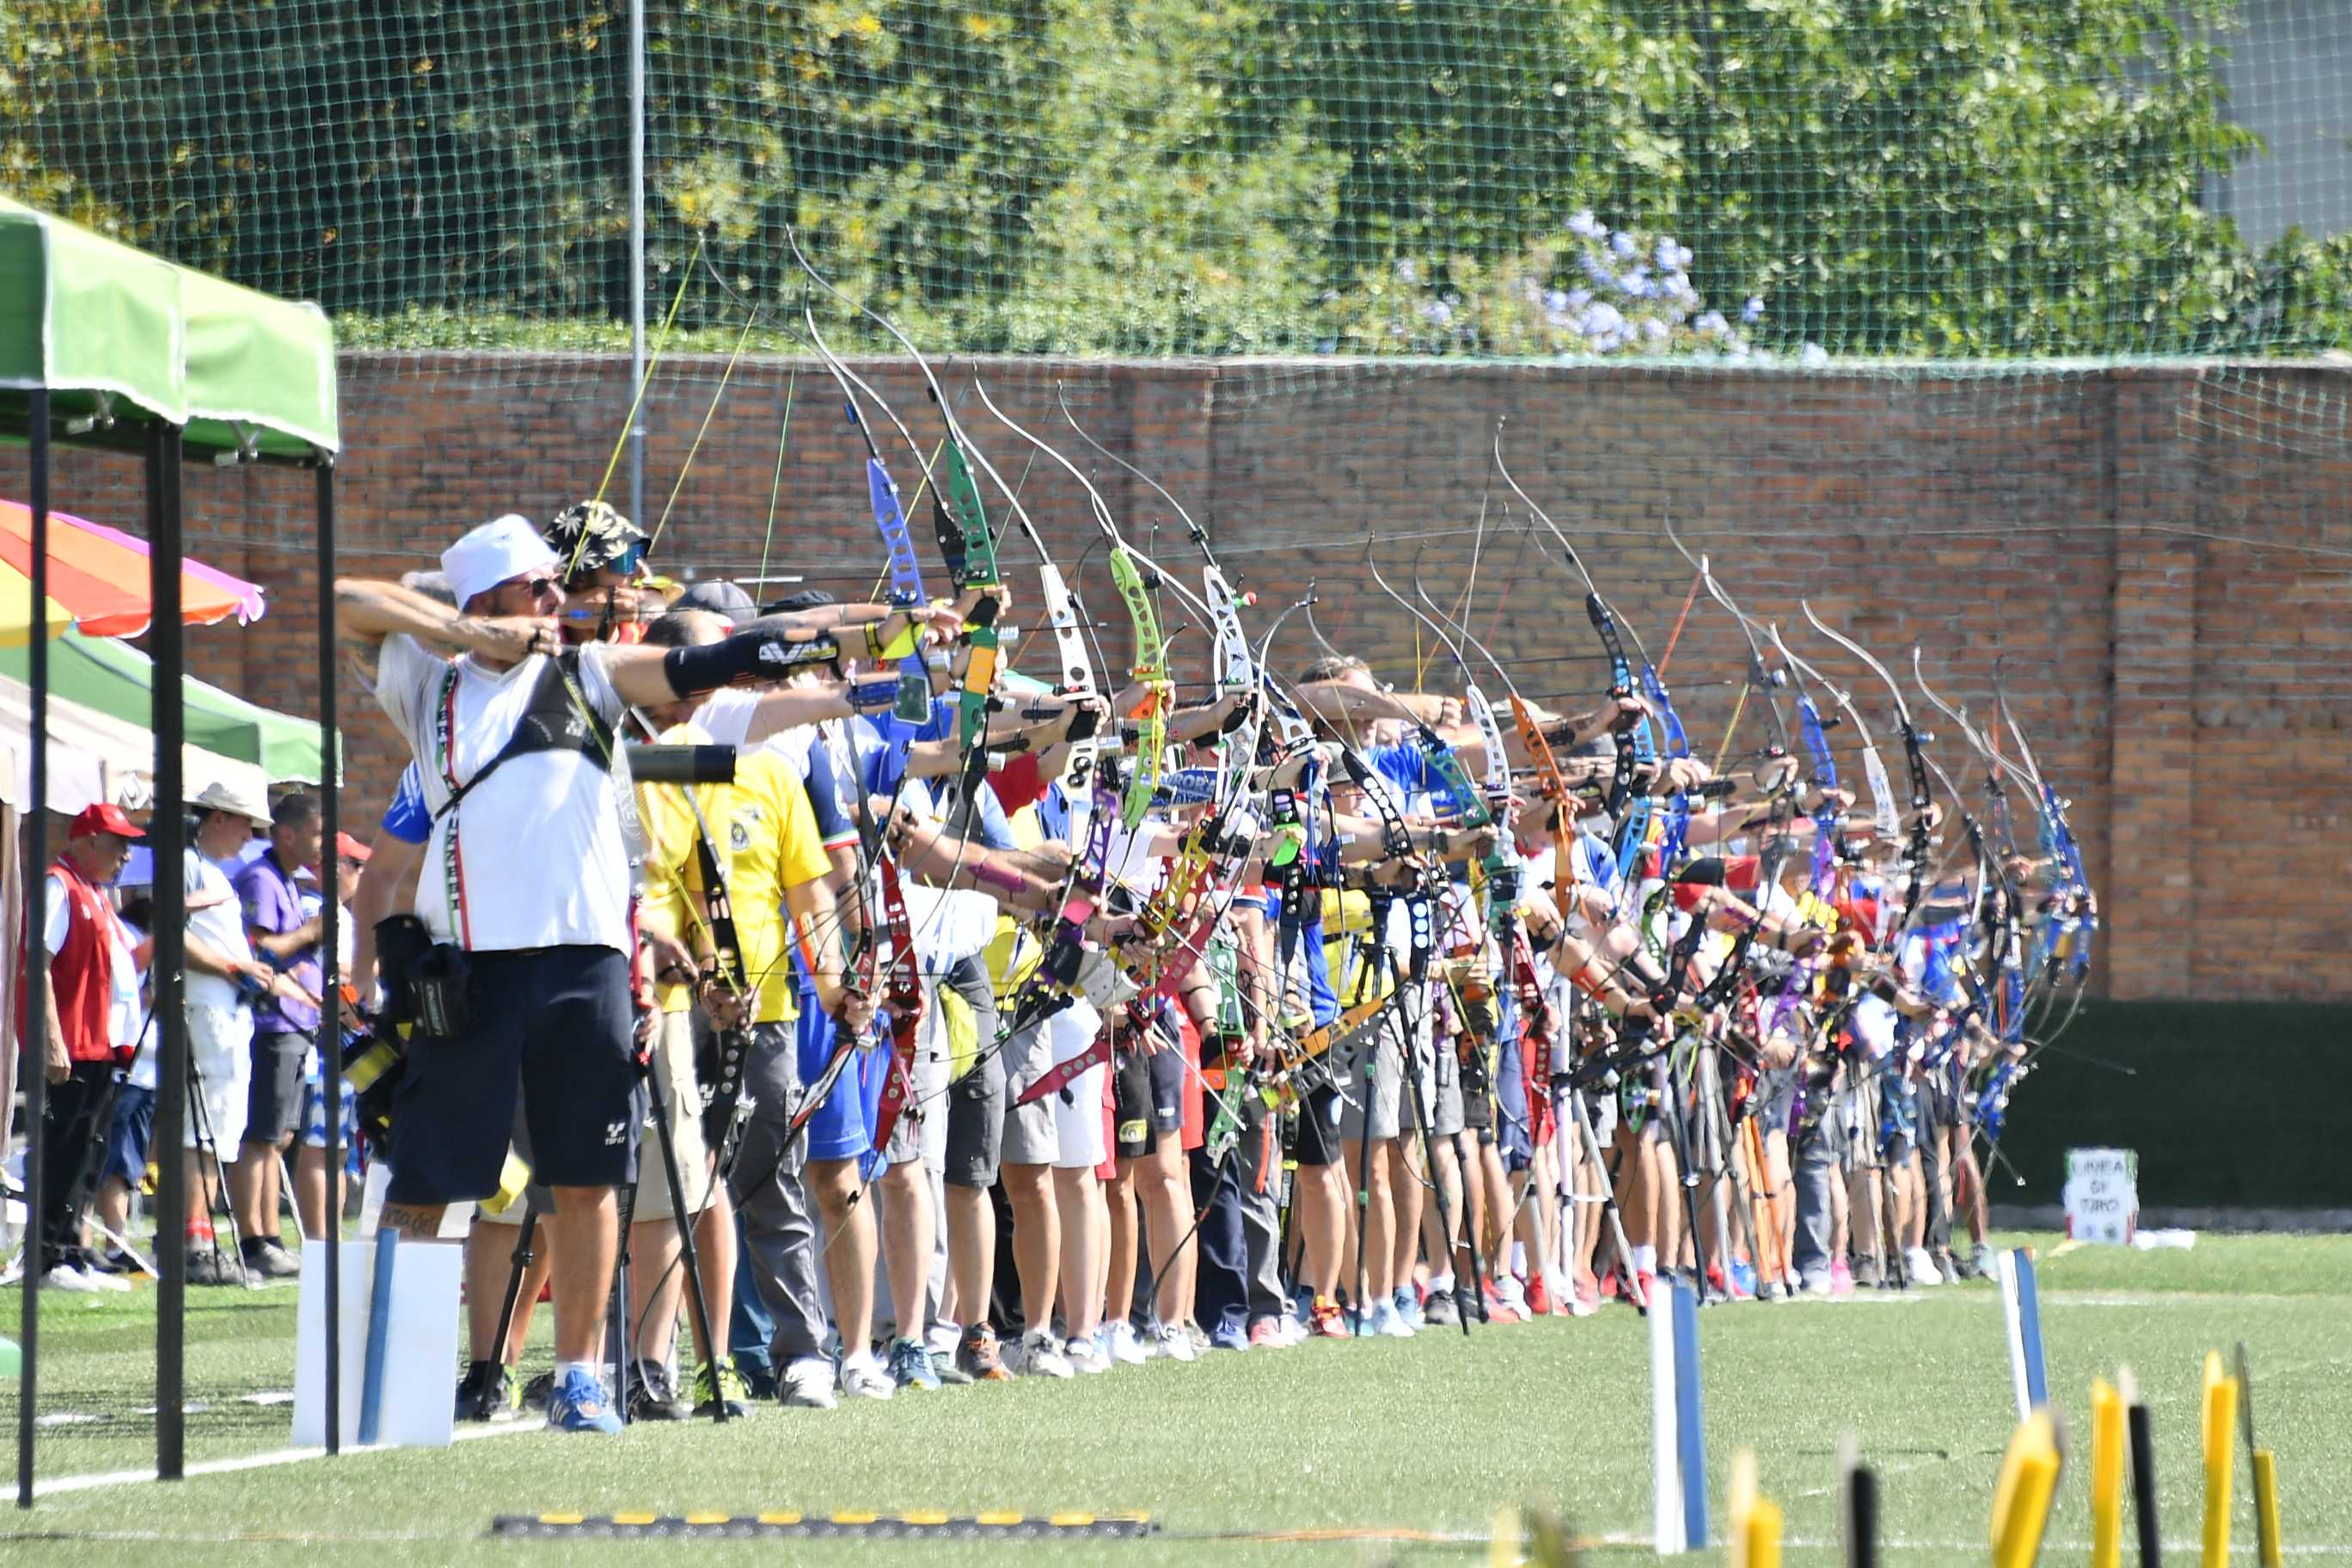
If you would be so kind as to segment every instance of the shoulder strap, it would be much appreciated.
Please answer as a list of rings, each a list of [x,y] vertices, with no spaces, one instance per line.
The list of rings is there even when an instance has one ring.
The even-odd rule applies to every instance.
[[[574,672],[580,655],[574,648],[544,662],[525,710],[505,744],[480,770],[453,790],[448,799],[432,815],[436,823],[451,814],[462,799],[514,758],[529,753],[572,750],[592,758],[609,770],[614,753],[611,731],[591,705],[579,696]],[[445,738],[445,768],[448,766],[453,742]],[[457,679],[453,666],[451,680]]]

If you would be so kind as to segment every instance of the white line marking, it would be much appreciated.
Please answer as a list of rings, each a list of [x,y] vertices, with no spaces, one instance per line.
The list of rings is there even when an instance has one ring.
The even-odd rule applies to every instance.
[[[323,1447],[289,1447],[238,1457],[201,1461],[186,1465],[185,1475],[191,1478],[278,1467],[325,1457]],[[151,1468],[70,1476],[36,1482],[37,1497],[152,1482],[157,1479]],[[454,1441],[462,1442],[543,1430],[542,1423],[526,1421],[502,1425],[469,1426],[455,1432]],[[382,1445],[366,1448],[354,1445],[341,1450],[347,1455],[387,1451]]]

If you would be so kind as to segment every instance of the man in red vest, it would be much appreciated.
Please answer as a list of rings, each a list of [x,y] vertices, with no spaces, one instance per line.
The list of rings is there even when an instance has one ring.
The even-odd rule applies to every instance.
[[[43,1132],[40,1261],[46,1286],[83,1290],[122,1289],[125,1283],[91,1267],[72,1220],[103,1109],[121,1048],[131,1044],[121,1026],[122,995],[128,995],[135,1032],[139,980],[135,942],[116,915],[106,889],[126,864],[131,839],[144,837],[115,804],[102,801],[87,807],[72,820],[64,850],[48,869],[44,944],[49,958],[46,1076],[49,1086]]]

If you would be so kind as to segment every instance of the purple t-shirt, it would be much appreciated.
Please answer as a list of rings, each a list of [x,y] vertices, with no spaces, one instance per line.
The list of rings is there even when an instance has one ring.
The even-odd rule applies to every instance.
[[[280,868],[274,849],[257,858],[237,871],[231,882],[241,902],[246,925],[262,932],[283,935],[306,922],[301,890],[294,878]],[[273,995],[254,1003],[256,1033],[314,1033],[319,1022],[318,1010],[304,1004],[283,1000]],[[316,995],[324,979],[316,949],[309,949],[294,958],[269,960]],[[257,942],[256,958],[268,960]]]

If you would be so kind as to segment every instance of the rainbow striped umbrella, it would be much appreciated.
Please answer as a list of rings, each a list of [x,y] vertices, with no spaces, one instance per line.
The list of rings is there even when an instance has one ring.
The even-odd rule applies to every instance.
[[[147,631],[151,621],[149,549],[146,541],[60,512],[50,512],[47,604],[43,620],[49,637],[72,627],[92,637],[132,637]],[[31,511],[24,503],[0,499],[0,644],[22,644],[31,631]],[[261,617],[265,607],[261,587],[189,559],[182,571],[183,622],[204,626],[234,616],[241,625]]]

